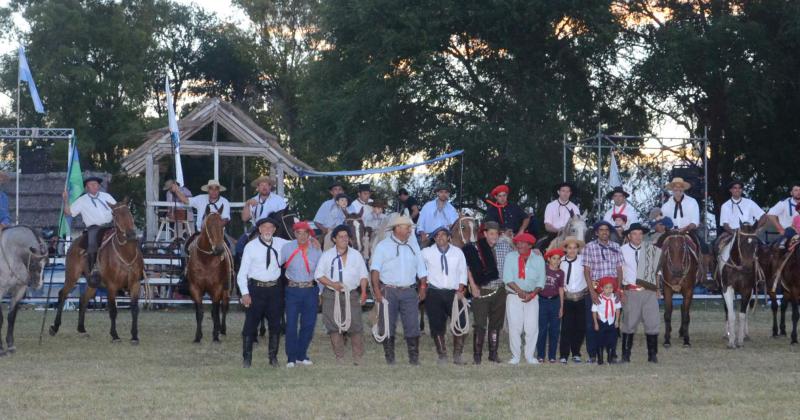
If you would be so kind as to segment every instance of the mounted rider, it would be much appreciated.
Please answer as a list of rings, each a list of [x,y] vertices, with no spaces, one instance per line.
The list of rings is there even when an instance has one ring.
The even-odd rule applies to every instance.
[[[688,234],[699,248],[703,254],[708,254],[708,245],[697,235],[697,230],[700,225],[700,210],[698,202],[694,198],[684,193],[692,187],[690,183],[679,177],[674,177],[671,182],[666,185],[666,189],[672,192],[673,195],[662,205],[661,209],[664,216],[670,217],[674,225],[674,229],[681,233]]]
[[[800,213],[800,181],[792,183],[789,197],[780,201],[771,208],[767,214],[769,219],[780,234],[786,238],[792,238],[798,234],[792,226],[792,218]],[[780,249],[785,249],[788,241],[785,239],[781,239]]]
[[[436,186],[434,191],[438,197],[426,203],[423,207],[420,213],[417,225],[417,232],[419,235],[420,243],[427,243],[429,233],[436,231],[439,227],[444,227],[448,229],[455,223],[458,218],[458,212],[453,205],[449,202],[450,192],[450,187],[443,183]]]
[[[64,214],[72,217],[81,216],[86,227],[85,233],[87,237],[86,249],[87,261],[87,268],[90,273],[87,283],[90,287],[97,288],[100,284],[99,270],[96,264],[99,243],[99,233],[112,225],[113,216],[111,206],[118,202],[109,194],[100,190],[102,179],[95,176],[84,179],[84,185],[85,193],[69,205],[68,194],[66,190],[62,193]]]
[[[578,205],[570,201],[572,196],[576,191],[574,185],[565,181],[555,186],[556,199],[552,201],[546,206],[544,214],[544,220],[546,235],[538,243],[537,249],[546,249],[550,243],[558,236],[560,230],[565,227],[573,216],[580,215],[580,210]]]
[[[347,209],[349,213],[354,214],[362,213],[362,220],[366,226],[370,226],[374,225],[374,219],[373,200],[370,198],[373,192],[369,184],[359,184],[356,199],[349,205]]]
[[[624,215],[626,220],[625,229],[627,229],[634,223],[639,223],[639,217],[636,210],[628,201],[630,194],[620,186],[612,188],[614,189],[606,195],[606,200],[612,200],[612,206],[604,215],[603,220],[613,224],[616,217],[620,215]]]
[[[249,221],[253,226],[249,229],[245,229],[245,233],[241,236],[236,245],[236,254],[241,255],[248,241],[249,236],[256,230],[257,222],[267,218],[272,214],[285,210],[287,207],[286,199],[271,191],[276,186],[277,180],[269,176],[265,175],[257,178],[251,182],[251,186],[256,189],[257,194],[249,199],[245,204],[242,210],[241,219],[245,223]]]
[[[219,194],[227,189],[219,183],[216,179],[210,179],[205,185],[201,186],[201,191],[208,193],[202,194],[192,197],[186,197],[181,190],[177,183],[172,185],[171,192],[184,204],[191,206],[197,212],[195,237],[202,229],[203,221],[206,215],[212,213],[219,213],[226,225],[230,220],[230,202]]]
[[[490,196],[496,200],[494,201],[487,199],[485,201],[488,205],[485,220],[497,222],[501,228],[501,232],[510,240],[515,235],[523,233],[527,230],[530,220],[528,216],[522,208],[518,205],[507,200],[511,189],[506,185],[498,185],[491,191]]]
[[[321,233],[323,237],[330,231],[341,223],[337,223],[336,220],[330,220],[330,216],[337,207],[337,197],[344,192],[342,184],[335,180],[329,187],[329,192],[331,195],[331,199],[327,200],[321,204],[313,220],[314,223]]]

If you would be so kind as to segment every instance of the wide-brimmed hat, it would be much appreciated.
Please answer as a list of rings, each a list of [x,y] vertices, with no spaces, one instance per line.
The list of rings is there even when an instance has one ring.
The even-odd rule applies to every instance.
[[[269,217],[265,217],[260,219],[256,222],[256,228],[260,227],[260,226],[265,223],[269,223],[271,224],[276,228],[280,227],[279,226],[279,222],[273,218]]]
[[[413,226],[413,221],[407,216],[397,214],[390,220],[387,226],[389,228],[393,228],[397,226],[404,225]]]
[[[608,230],[613,230],[614,226],[610,223],[608,221],[602,220],[600,221],[599,221],[594,224],[592,229],[596,232],[602,226],[606,226],[610,229]]]
[[[214,187],[218,188],[220,192],[222,192],[226,191],[226,188],[220,184],[217,180],[213,179],[209,179],[206,185],[201,186],[201,191],[206,192],[208,192],[209,188]]]
[[[622,188],[624,187],[619,186],[618,187],[614,187],[612,191],[611,191],[606,195],[606,199],[610,199],[614,197],[612,196],[617,193],[621,193],[626,198],[627,198],[631,195]]]
[[[562,248],[566,249],[566,246],[573,243],[577,245],[579,249],[579,250],[585,247],[585,241],[581,240],[574,236],[568,236],[561,242]]]
[[[632,223],[628,229],[624,232],[626,236],[627,235],[633,231],[638,230],[645,234],[649,232],[649,228],[645,226],[640,223],[636,222],[637,223]]]
[[[343,188],[343,187],[342,183],[338,181],[333,181],[329,186],[329,191],[336,187],[338,187]]]
[[[740,180],[732,180],[732,181],[728,183],[727,188],[729,189],[733,188],[734,185],[738,185],[741,189],[742,188],[744,187],[744,183]]]
[[[264,175],[255,179],[251,182],[251,186],[254,188],[258,188],[259,184],[263,182],[267,182],[268,183],[273,187],[277,184],[277,179],[268,175]]]
[[[691,184],[680,177],[676,177],[672,179],[672,181],[665,185],[666,189],[671,190],[675,188],[676,187],[680,187],[684,190],[687,190],[691,188]]]
[[[447,227],[443,226],[440,226],[430,233],[429,235],[431,238],[435,238],[435,237],[438,233],[443,231],[447,233],[448,237],[452,236],[450,231]]]
[[[576,189],[575,185],[569,182],[561,182],[554,187],[554,193],[557,194],[560,189],[565,186],[570,188],[571,194],[574,195],[576,194]]]
[[[84,188],[88,182],[94,181],[98,183],[98,184],[102,184],[103,180],[102,178],[95,176],[92,176],[85,178],[83,182]]]
[[[348,207],[351,202],[351,201],[348,195],[344,193],[339,193],[341,194],[337,194],[334,198],[334,202],[338,202],[341,199],[346,199],[348,204]]]

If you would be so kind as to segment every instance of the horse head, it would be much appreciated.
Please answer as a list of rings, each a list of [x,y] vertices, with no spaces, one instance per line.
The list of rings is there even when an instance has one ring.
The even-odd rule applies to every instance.
[[[478,230],[477,222],[471,210],[463,208],[458,218],[451,228],[451,237],[456,240],[452,242],[457,246],[462,247],[467,244],[477,242]]]
[[[347,225],[351,233],[350,242],[351,247],[359,251],[364,251],[364,237],[367,233],[366,226],[362,218],[364,209],[363,206],[358,213],[345,213],[345,225]]]
[[[693,260],[697,264],[696,257],[692,255],[692,240],[688,235],[675,232],[671,232],[664,235],[662,249],[663,249],[662,258],[662,271],[665,275],[669,273],[671,278],[682,279],[691,272],[690,267]]]
[[[564,230],[565,234],[564,236],[575,236],[576,238],[585,239],[588,228],[586,221],[586,211],[584,211],[584,214],[576,214],[571,217]]]
[[[209,242],[206,244],[209,248],[212,255],[217,256],[222,255],[225,250],[225,245],[224,228],[225,224],[220,214],[223,208],[219,208],[219,213],[210,213],[205,216],[202,227],[202,236],[199,240]]]
[[[751,271],[755,269],[755,264],[761,242],[756,235],[756,228],[753,224],[743,223],[740,227],[739,231],[734,234],[735,241],[731,250],[731,260],[745,271]]]
[[[131,212],[129,206],[127,197],[119,203],[111,205],[113,225],[116,231],[116,234],[122,242],[126,242],[129,240],[136,240],[137,238],[135,228],[135,223]]]

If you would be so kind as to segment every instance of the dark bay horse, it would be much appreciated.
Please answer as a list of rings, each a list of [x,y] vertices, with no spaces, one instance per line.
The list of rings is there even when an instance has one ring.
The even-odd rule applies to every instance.
[[[690,309],[693,297],[693,290],[699,275],[699,258],[702,258],[698,248],[689,235],[675,231],[666,233],[659,238],[659,242],[662,253],[659,265],[663,276],[664,284],[664,316],[665,326],[664,347],[670,347],[671,321],[673,306],[672,298],[674,293],[680,293],[683,297],[683,302],[681,308],[681,324],[678,336],[683,338],[685,347],[690,347],[690,342],[688,330],[690,321]]]
[[[784,254],[777,250],[775,245],[770,250],[770,255],[761,260],[768,260],[765,270],[768,281],[767,289],[771,299],[771,305],[773,316],[773,336],[786,335],[785,320],[785,312],[788,303],[792,305],[792,321],[791,344],[798,344],[797,326],[800,315],[799,307],[800,303],[800,243],[793,241]],[[779,287],[783,290],[783,299],[781,306],[780,333],[778,329],[777,316],[778,305],[777,300],[777,291]]]
[[[108,307],[111,324],[110,334],[114,343],[120,340],[116,328],[117,307],[116,302],[117,295],[120,290],[127,290],[130,297],[130,309],[132,318],[131,333],[131,344],[138,344],[138,325],[140,282],[144,275],[144,262],[135,230],[134,221],[126,200],[111,206],[113,219],[111,228],[99,233],[103,239],[98,251],[97,260],[102,284],[108,291]],[[66,255],[65,286],[60,290],[56,317],[49,331],[54,336],[59,330],[64,302],[77,283],[80,276],[88,277],[89,273],[83,245],[86,235],[84,232],[73,244]],[[85,315],[88,303],[96,295],[96,288],[88,287],[81,296],[78,327],[78,333],[86,333],[85,324]]]
[[[186,276],[190,295],[195,305],[196,317],[196,332],[194,342],[199,343],[202,338],[202,322],[204,314],[202,298],[207,292],[212,302],[213,342],[219,342],[219,334],[226,335],[226,316],[228,311],[231,285],[233,274],[233,265],[231,255],[224,237],[224,222],[220,215],[222,209],[217,213],[210,213],[204,218],[201,230],[196,239],[189,244]]]
[[[368,229],[363,219],[364,207],[362,207],[358,213],[353,213],[345,212],[345,220],[344,224],[349,227],[350,235],[350,246],[360,252],[367,262],[369,258],[371,249],[370,242],[371,229]]]

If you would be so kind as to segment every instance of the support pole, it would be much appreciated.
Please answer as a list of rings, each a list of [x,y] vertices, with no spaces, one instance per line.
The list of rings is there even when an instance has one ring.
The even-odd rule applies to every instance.
[[[460,184],[459,187],[459,209],[463,208],[464,201],[463,198],[463,181],[465,161],[465,153],[462,153],[461,158],[460,178],[459,179]]]
[[[214,179],[219,181],[219,152],[217,144],[217,140],[218,126],[215,118],[213,125],[212,139],[213,147],[214,171]]]
[[[703,143],[702,141],[703,148],[702,152],[703,156],[704,178],[704,192],[703,213],[704,233],[706,243],[708,243],[709,237],[707,216],[708,210],[708,141],[708,129],[707,125],[704,129]]]
[[[566,182],[567,170],[567,134],[564,134],[563,139],[562,147],[563,163],[562,178],[562,182]]]
[[[246,176],[246,156],[242,154],[242,184],[241,182],[242,188],[242,201],[245,202],[247,201],[246,182],[247,181]]]
[[[277,165],[277,192],[279,196],[285,197],[285,185],[284,183],[285,175],[283,163],[279,162]]]
[[[596,208],[600,208],[601,200],[602,171],[602,134],[600,126],[598,124],[597,143],[598,150],[597,165],[597,201]]]
[[[16,168],[15,191],[15,224],[19,225],[19,206],[20,196],[19,192],[20,188],[20,177],[21,173],[20,164],[20,144],[21,140],[17,137],[16,142]],[[19,76],[18,74],[17,87],[17,103],[16,128],[19,129],[21,117],[20,112],[21,108],[20,95],[20,83]]]

